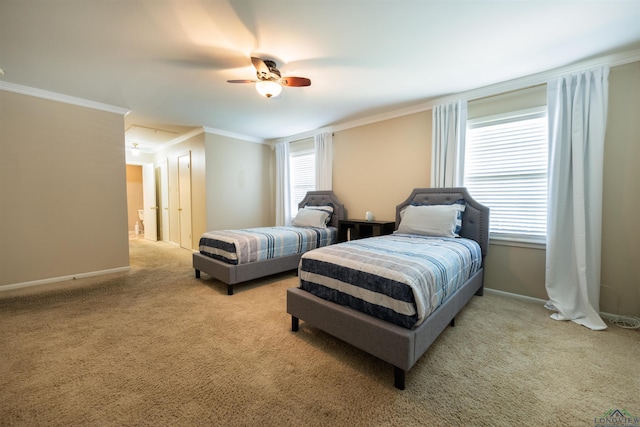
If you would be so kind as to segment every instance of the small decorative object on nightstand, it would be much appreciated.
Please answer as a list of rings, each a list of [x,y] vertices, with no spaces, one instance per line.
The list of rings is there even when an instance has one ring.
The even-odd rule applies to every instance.
[[[342,242],[364,238],[390,234],[395,230],[395,222],[391,221],[377,221],[379,220],[368,221],[365,219],[356,219],[352,220],[339,220],[338,237],[338,241]]]

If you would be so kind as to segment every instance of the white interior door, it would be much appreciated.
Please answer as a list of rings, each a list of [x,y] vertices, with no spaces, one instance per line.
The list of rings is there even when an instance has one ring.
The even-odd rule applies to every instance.
[[[178,209],[179,213],[180,231],[180,246],[188,249],[192,249],[192,233],[191,210],[191,183],[190,152],[178,157],[178,195],[179,205]]]
[[[169,243],[169,190],[168,167],[168,160],[159,163],[159,183],[160,204],[159,202],[160,209],[159,218],[160,222],[161,240]]]
[[[157,239],[157,221],[156,188],[155,171],[153,163],[143,164],[143,196],[144,218],[143,223],[145,239],[156,241]]]

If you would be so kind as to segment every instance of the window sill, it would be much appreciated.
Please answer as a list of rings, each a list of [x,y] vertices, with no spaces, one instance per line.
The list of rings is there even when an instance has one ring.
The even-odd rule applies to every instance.
[[[504,237],[490,237],[489,242],[490,244],[495,245],[507,246],[520,247],[532,249],[546,250],[546,244],[547,243],[532,239],[526,239],[520,238],[520,239]]]

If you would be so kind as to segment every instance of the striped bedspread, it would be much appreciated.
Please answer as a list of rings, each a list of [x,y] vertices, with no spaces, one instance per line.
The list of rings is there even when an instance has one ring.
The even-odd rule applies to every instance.
[[[308,228],[287,226],[279,227],[266,227],[246,229],[214,231],[204,233],[201,237],[199,243],[199,249],[202,254],[234,265],[266,260],[305,252],[320,247],[335,243],[337,239],[337,231],[336,227],[318,228]]]
[[[482,259],[480,246],[473,240],[461,238],[442,238],[398,233],[390,235],[370,238],[342,243],[308,252],[302,256],[299,273],[300,287],[324,299],[347,306],[407,328],[415,327],[481,268]]]

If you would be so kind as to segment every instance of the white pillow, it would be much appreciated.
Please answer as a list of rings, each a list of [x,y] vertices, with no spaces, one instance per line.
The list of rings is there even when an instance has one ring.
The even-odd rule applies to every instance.
[[[456,225],[460,208],[456,205],[428,205],[416,206],[408,205],[404,211],[397,232],[402,233],[415,234],[442,237],[457,237],[456,232]]]
[[[329,215],[326,211],[315,209],[302,208],[298,210],[298,212],[292,222],[292,226],[303,227],[326,228],[326,222],[329,216]]]
[[[333,206],[327,205],[320,206],[312,205],[306,205],[305,204],[304,209],[312,209],[319,210],[327,212],[327,218],[325,222],[327,225],[331,221],[331,217],[334,211]]]

